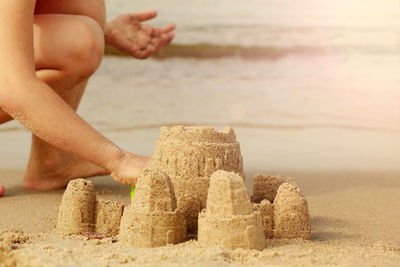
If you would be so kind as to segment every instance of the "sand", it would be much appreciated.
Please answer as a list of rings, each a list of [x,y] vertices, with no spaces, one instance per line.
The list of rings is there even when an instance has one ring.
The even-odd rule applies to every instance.
[[[0,243],[8,248],[20,261],[32,260],[31,256],[46,266],[123,266],[145,265],[149,266],[166,265],[222,266],[233,265],[303,265],[390,266],[396,266],[400,261],[400,229],[398,225],[400,218],[400,178],[400,173],[368,172],[301,172],[278,170],[269,173],[279,173],[292,178],[302,190],[308,201],[313,232],[310,241],[296,240],[267,240],[266,247],[263,251],[237,249],[232,251],[219,247],[204,248],[196,241],[190,241],[176,245],[156,248],[133,248],[129,246],[122,246],[111,237],[100,240],[89,240],[85,237],[72,237],[54,234],[58,211],[63,191],[47,192],[43,193],[22,191],[21,185],[23,170],[0,170],[0,182],[7,185],[7,195],[0,199]],[[116,184],[110,177],[92,179],[97,197],[107,200],[120,201],[127,206],[130,201],[130,188]],[[268,173],[268,170],[258,170],[246,172],[248,190],[251,191],[252,178],[255,173]],[[11,235],[9,229],[16,229]]]

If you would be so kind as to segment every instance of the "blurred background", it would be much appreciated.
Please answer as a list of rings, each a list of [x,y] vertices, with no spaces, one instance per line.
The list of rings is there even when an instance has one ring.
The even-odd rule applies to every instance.
[[[157,26],[164,26],[170,23],[177,23],[176,37],[171,45],[156,57],[143,61],[117,56],[106,56],[101,67],[92,78],[79,110],[80,114],[104,134],[122,147],[132,152],[152,155],[161,125],[188,124],[208,124],[220,128],[228,124],[234,128],[241,146],[246,171],[268,170],[272,172],[289,172],[295,170],[400,171],[400,2],[396,0],[305,0],[301,1],[277,0],[193,0],[189,1],[173,0],[106,0],[109,19],[123,13],[154,9],[158,11],[158,18],[148,23]],[[0,165],[9,168],[24,168],[28,156],[30,140],[29,133],[13,121],[0,128],[0,147],[4,148],[9,156],[0,158]]]

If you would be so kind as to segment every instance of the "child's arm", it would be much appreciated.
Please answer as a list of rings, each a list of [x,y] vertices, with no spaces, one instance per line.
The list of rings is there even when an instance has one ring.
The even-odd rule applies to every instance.
[[[70,107],[49,87],[36,77],[33,49],[33,16],[35,5],[35,0],[16,1],[12,0],[0,0],[0,107],[28,128],[36,135],[54,146],[58,148],[86,159],[112,172],[117,181],[122,173],[124,179],[138,175],[138,171],[148,163],[148,159],[125,152],[103,136],[76,114],[74,110]],[[128,179],[124,183],[131,183]]]

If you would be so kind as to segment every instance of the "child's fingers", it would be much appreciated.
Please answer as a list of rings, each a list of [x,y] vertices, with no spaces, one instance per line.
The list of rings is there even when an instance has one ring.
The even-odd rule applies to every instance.
[[[162,29],[162,30],[164,33],[169,32],[175,30],[176,26],[175,24],[171,24],[167,26]]]
[[[171,33],[168,33],[168,38],[167,45],[174,39],[175,35],[173,32],[169,32]]]
[[[149,20],[155,18],[157,16],[157,12],[154,10],[148,10],[150,11],[146,11],[139,13],[135,14],[136,18],[141,22]]]
[[[159,28],[152,28],[151,36],[154,37],[160,36],[163,32],[163,30]]]
[[[160,36],[164,34],[168,34],[172,32],[175,28],[175,26],[176,25],[172,24],[168,26],[163,28],[152,28],[151,35],[152,37],[156,37]]]
[[[137,181],[137,177],[129,177],[116,175],[115,173],[111,173],[112,178],[117,182],[121,184],[131,186],[135,186],[135,185]]]
[[[0,198],[5,192],[5,187],[2,185],[0,185]]]

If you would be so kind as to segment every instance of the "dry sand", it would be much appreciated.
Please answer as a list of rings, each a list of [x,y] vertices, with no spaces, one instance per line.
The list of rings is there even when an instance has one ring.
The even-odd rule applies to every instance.
[[[63,191],[47,192],[24,192],[20,186],[23,172],[19,170],[0,170],[0,184],[7,184],[7,195],[0,199],[0,261],[7,259],[11,262],[27,263],[27,266],[40,263],[44,266],[93,266],[144,265],[148,266],[167,265],[223,266],[232,265],[338,265],[357,266],[364,265],[387,266],[398,266],[400,262],[400,228],[397,224],[400,220],[400,173],[291,172],[258,170],[246,173],[247,181],[247,188],[251,190],[251,177],[256,173],[280,174],[291,177],[299,186],[307,198],[311,215],[312,231],[311,241],[293,240],[267,240],[266,248],[262,251],[238,249],[232,251],[219,247],[203,248],[196,240],[177,245],[155,248],[134,248],[122,245],[111,238],[92,240],[82,236],[78,237],[63,236],[55,234],[58,206],[60,205]],[[120,201],[127,205],[130,201],[130,189],[117,184],[109,177],[92,179],[97,197],[106,200]]]

